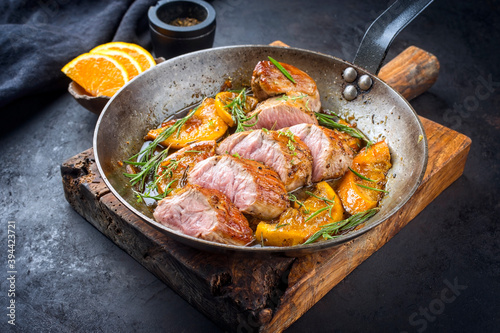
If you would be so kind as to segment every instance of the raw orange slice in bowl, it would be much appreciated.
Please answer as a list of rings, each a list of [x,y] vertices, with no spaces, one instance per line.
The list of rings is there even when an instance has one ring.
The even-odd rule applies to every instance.
[[[135,77],[142,72],[142,68],[135,58],[124,52],[120,50],[111,49],[107,50],[106,49],[94,53],[98,54],[102,54],[110,56],[119,62],[126,70],[129,76],[130,80]]]
[[[118,50],[122,51],[126,53],[135,59],[139,64],[143,72],[144,71],[156,65],[155,61],[151,54],[146,50],[140,46],[136,44],[121,42],[112,42],[100,45],[91,50],[90,53],[100,52],[103,50]]]
[[[77,57],[71,61],[62,68],[62,72],[82,87],[93,96],[106,96],[111,97],[125,84],[129,81],[129,76],[125,67],[112,57],[108,55],[86,53]]]

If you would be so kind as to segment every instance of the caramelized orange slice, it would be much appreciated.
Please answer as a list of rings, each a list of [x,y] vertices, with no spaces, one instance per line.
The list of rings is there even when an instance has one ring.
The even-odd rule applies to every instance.
[[[278,222],[271,223],[262,221],[257,226],[255,234],[256,239],[265,245],[272,246],[292,246],[304,243],[309,237],[319,230],[321,226],[330,223],[337,222],[343,219],[344,210],[339,198],[329,184],[325,182],[321,182],[316,185],[316,189],[312,192],[315,196],[310,196],[299,206],[295,201],[295,208],[290,208],[280,215]]]
[[[384,140],[367,147],[363,148],[357,156],[353,160],[351,168],[359,174],[371,180],[365,180],[358,176],[350,170],[344,175],[340,182],[338,189],[338,194],[346,211],[351,214],[358,213],[376,207],[383,194],[382,190],[386,182],[386,175],[391,166],[389,149]],[[366,188],[367,186],[374,189]]]
[[[192,143],[201,141],[212,140],[216,140],[224,135],[228,127],[221,117],[217,113],[214,98],[206,98],[202,103],[194,114],[180,129],[179,134],[175,133],[160,143],[165,147],[169,146],[175,149],[182,148]],[[148,140],[154,140],[167,128],[173,125],[176,120],[171,120],[162,124],[161,128],[150,130],[144,139]]]
[[[229,106],[239,94],[235,92],[226,91],[218,93],[215,97],[215,104],[218,115],[225,121],[227,125],[231,127],[235,125],[231,112],[231,108]],[[245,113],[252,111],[258,103],[257,99],[251,96],[246,96],[245,103],[242,107],[242,111]]]

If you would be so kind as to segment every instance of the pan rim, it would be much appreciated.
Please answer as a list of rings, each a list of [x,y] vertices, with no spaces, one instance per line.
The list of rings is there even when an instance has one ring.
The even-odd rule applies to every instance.
[[[424,145],[423,151],[422,168],[415,184],[396,205],[377,221],[358,230],[352,231],[338,238],[309,244],[283,247],[271,246],[241,246],[218,243],[187,235],[163,225],[139,211],[118,193],[105,174],[99,158],[98,148],[98,133],[103,119],[106,115],[109,107],[113,102],[128,85],[123,86],[108,102],[101,113],[96,123],[93,139],[94,156],[100,176],[113,195],[128,209],[145,222],[166,234],[167,236],[190,246],[217,253],[226,252],[235,252],[268,255],[272,254],[292,256],[299,256],[339,246],[358,237],[386,221],[404,206],[416,192],[422,182],[428,164],[428,144],[423,125],[419,117],[411,105],[402,95],[376,76],[372,75],[377,82],[396,94],[403,102],[416,120],[419,129],[423,136],[422,140]],[[283,49],[283,47],[267,45],[234,45],[230,46],[223,46],[189,53],[166,61],[139,75],[129,82],[135,81],[146,75],[157,67],[166,66],[177,61],[182,58],[229,49],[261,48],[278,49]],[[326,54],[299,48],[291,47],[287,49],[329,58],[349,65],[361,72],[368,73],[364,69],[345,60]],[[199,243],[200,247],[192,245]]]

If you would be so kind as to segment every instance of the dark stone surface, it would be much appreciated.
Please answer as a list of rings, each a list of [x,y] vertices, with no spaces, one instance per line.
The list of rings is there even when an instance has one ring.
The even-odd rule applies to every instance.
[[[499,201],[500,101],[500,67],[498,63],[500,31],[500,5],[497,0],[461,1],[442,0],[434,3],[396,38],[389,54],[390,58],[412,44],[436,54],[441,63],[440,79],[429,92],[411,102],[418,114],[471,136],[472,146],[464,176],[457,181],[385,246],[361,265],[286,331],[291,332],[369,331],[448,332],[497,332],[500,324],[500,258]],[[187,332],[218,331],[216,326],[101,234],[70,208],[63,195],[59,167],[64,160],[90,147],[97,117],[84,109],[65,92],[58,94],[31,97],[11,105],[3,111],[0,151],[2,171],[0,175],[1,248],[0,283],[0,332],[12,329],[22,332]],[[351,60],[367,26],[387,6],[388,1],[366,3],[362,1],[273,1],[213,0],[212,4],[218,12],[215,46],[242,44],[266,44],[278,39],[293,46],[310,49]],[[16,221],[16,328],[7,324],[7,221]],[[453,294],[449,285],[459,285]]]

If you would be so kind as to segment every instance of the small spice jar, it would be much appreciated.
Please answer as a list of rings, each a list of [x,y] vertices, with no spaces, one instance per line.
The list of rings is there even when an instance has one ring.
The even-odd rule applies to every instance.
[[[212,47],[215,35],[216,21],[216,15],[215,10],[211,5],[204,1],[200,0],[167,0],[165,1],[160,1],[154,6],[149,9],[148,14],[151,37],[155,56],[167,59],[183,54]]]

